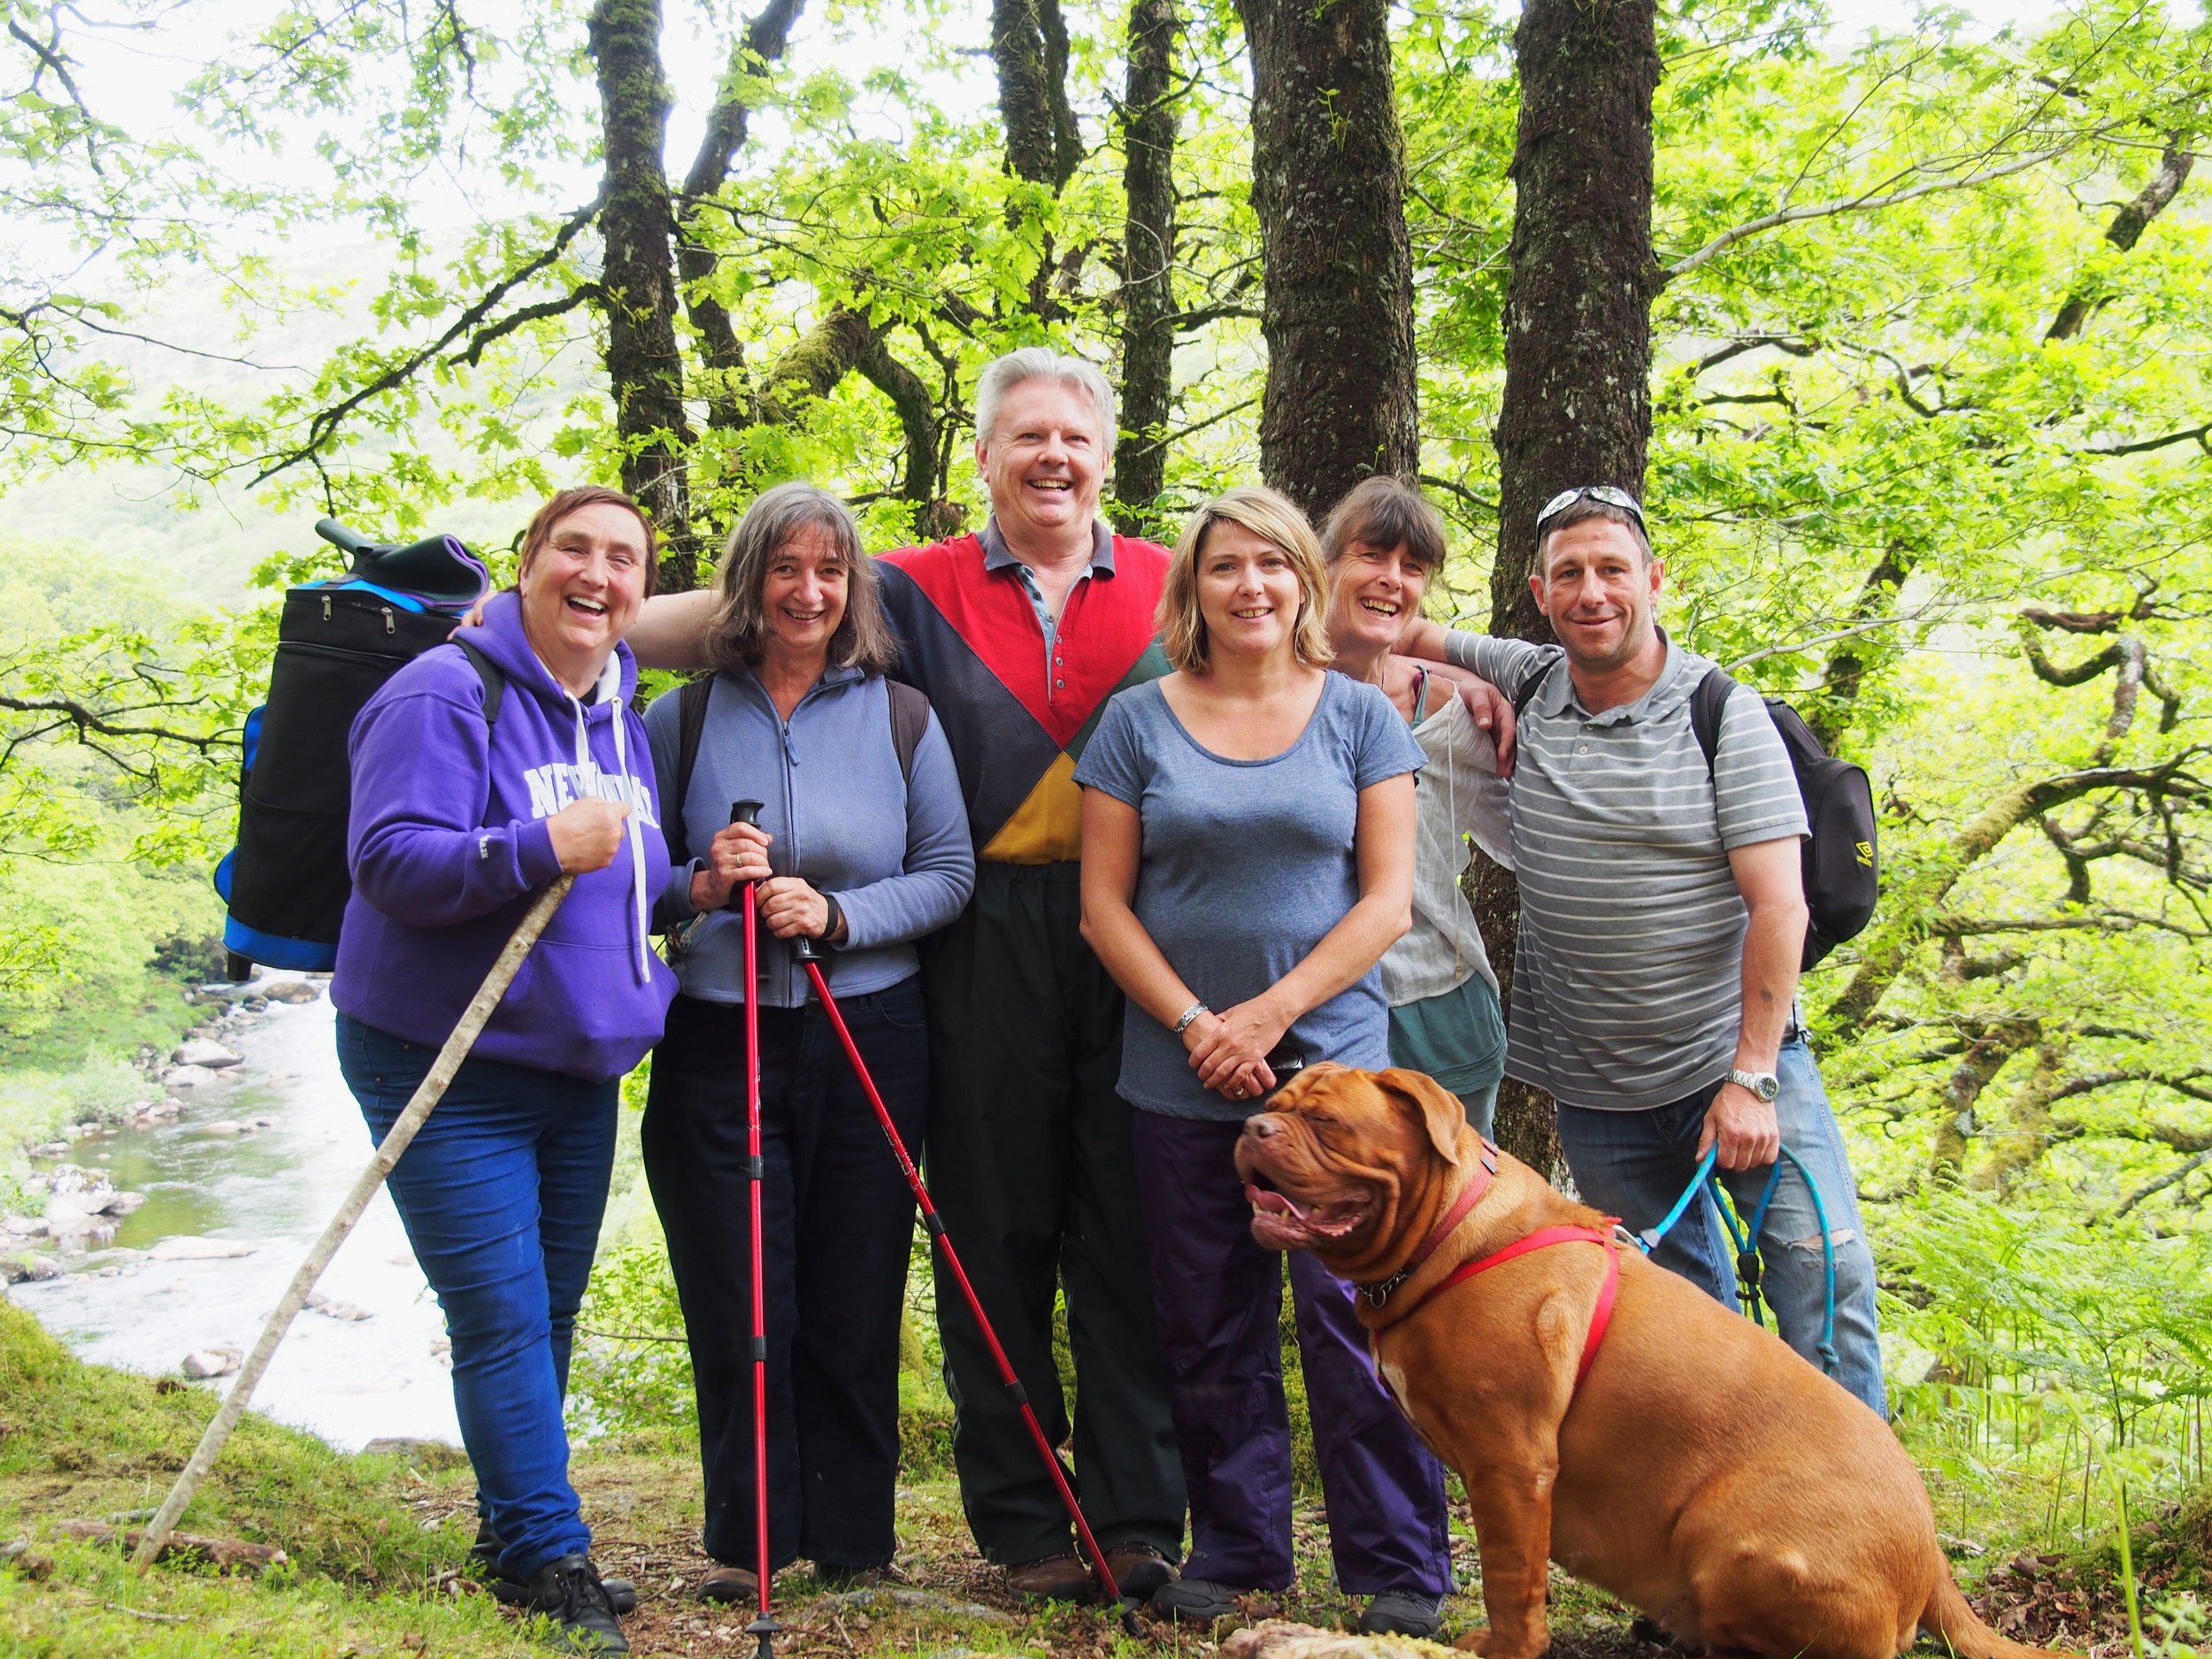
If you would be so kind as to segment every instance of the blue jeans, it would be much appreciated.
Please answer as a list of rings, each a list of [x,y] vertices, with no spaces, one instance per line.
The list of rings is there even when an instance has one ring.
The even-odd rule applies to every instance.
[[[1837,1381],[1880,1415],[1888,1415],[1877,1329],[1874,1269],[1858,1208],[1854,1175],[1813,1056],[1803,1040],[1792,1040],[1779,1049],[1778,1113],[1781,1140],[1812,1171],[1827,1218],[1835,1256]],[[1635,1233],[1659,1224],[1686,1187],[1696,1169],[1698,1142],[1715,1088],[1663,1106],[1643,1110],[1598,1110],[1561,1104],[1558,1118],[1562,1150],[1583,1201],[1620,1218]],[[1763,1287],[1780,1334],[1792,1348],[1817,1366],[1825,1296],[1821,1231],[1812,1196],[1787,1160],[1758,1240],[1763,1263]],[[1709,1195],[1691,1207],[1653,1254],[1653,1260],[1689,1279],[1727,1305],[1738,1307],[1732,1252]],[[1739,1211],[1748,1221],[1765,1189],[1770,1168],[1719,1172]]]
[[[502,1571],[525,1578],[563,1555],[588,1552],[591,1538],[567,1475],[568,1447],[562,1417],[573,1325],[594,1257],[613,1162],[618,1079],[598,1082],[496,1062],[465,1061],[388,1181],[414,1252],[448,1318],[458,1425],[474,1470],[484,1514],[504,1542]],[[438,1053],[340,1014],[336,1044],[342,1073],[379,1141],[405,1106]]]

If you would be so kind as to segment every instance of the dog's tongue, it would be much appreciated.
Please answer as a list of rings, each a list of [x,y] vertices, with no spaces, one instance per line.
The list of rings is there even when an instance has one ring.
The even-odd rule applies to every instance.
[[[1305,1219],[1305,1212],[1294,1203],[1286,1195],[1276,1191],[1263,1189],[1247,1183],[1244,1190],[1248,1202],[1255,1210],[1294,1217],[1302,1220]]]

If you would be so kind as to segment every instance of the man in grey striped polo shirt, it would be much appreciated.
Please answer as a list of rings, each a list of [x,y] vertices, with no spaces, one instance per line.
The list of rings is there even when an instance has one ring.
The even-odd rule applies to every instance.
[[[1691,694],[1712,664],[1669,641],[1654,618],[1663,579],[1633,498],[1611,489],[1567,491],[1540,515],[1534,596],[1562,644],[1540,647],[1418,625],[1400,649],[1456,662],[1523,704],[1510,797],[1522,915],[1512,980],[1507,1074],[1549,1091],[1558,1102],[1561,1145],[1580,1194],[1638,1231],[1657,1225],[1716,1144],[1722,1177],[1744,1216],[1753,1213],[1784,1142],[1813,1171],[1836,1252],[1836,1379],[1878,1413],[1886,1413],[1875,1317],[1875,1282],[1847,1153],[1793,1006],[1806,918],[1799,857],[1808,825],[1787,755],[1755,691],[1740,686],[1726,701],[1709,768],[1691,725]],[[1803,1182],[1786,1172],[1763,1225],[1764,1287],[1783,1338],[1818,1364],[1825,1294],[1820,1220]],[[1675,1226],[1653,1257],[1734,1306],[1732,1257],[1714,1210],[1701,1203]]]

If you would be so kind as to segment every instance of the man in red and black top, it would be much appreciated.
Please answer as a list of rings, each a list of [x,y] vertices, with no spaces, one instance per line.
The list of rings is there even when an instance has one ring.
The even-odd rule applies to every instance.
[[[1112,692],[1168,672],[1153,632],[1169,555],[1155,543],[1111,534],[1097,513],[1116,426],[1111,390],[1090,365],[1032,348],[991,364],[978,386],[976,458],[993,506],[983,533],[883,556],[882,596],[903,649],[900,674],[928,695],[952,745],[979,860],[975,897],[926,959],[933,1084],[926,1158],[932,1194],[1048,1438],[1062,1445],[1071,1429],[1051,1348],[1055,1286],[1064,1289],[1078,1385],[1071,1437],[1081,1502],[1124,1593],[1146,1595],[1169,1578],[1181,1543],[1185,1500],[1135,1182],[1129,1105],[1118,1095],[1123,997],[1079,936],[1079,798],[1073,767]],[[965,1511],[979,1548],[1025,1593],[1071,1597],[1087,1586],[1065,1515],[956,1291],[941,1272],[937,1304],[956,1408],[955,1455]]]
[[[1118,1094],[1124,998],[1080,937],[1078,759],[1111,693],[1169,672],[1153,634],[1169,554],[1156,543],[1112,535],[1097,511],[1116,426],[1112,390],[1091,365],[1033,347],[996,359],[978,381],[976,457],[993,509],[982,532],[880,557],[880,593],[902,648],[897,674],[929,697],[954,753],[979,862],[973,901],[924,955],[933,1076],[926,1164],[933,1197],[1050,1443],[1072,1445],[1079,1499],[1122,1591],[1145,1598],[1173,1576],[1184,1527],[1185,1495],[1137,1190],[1129,1105]],[[956,1417],[955,1457],[966,1515],[979,1548],[1025,1594],[1073,1599],[1090,1588],[1065,1512],[960,1295],[940,1271],[937,1302]],[[713,594],[654,600],[628,638],[648,665],[696,668]],[[1055,1289],[1064,1289],[1078,1394],[1071,1425],[1052,1351]]]

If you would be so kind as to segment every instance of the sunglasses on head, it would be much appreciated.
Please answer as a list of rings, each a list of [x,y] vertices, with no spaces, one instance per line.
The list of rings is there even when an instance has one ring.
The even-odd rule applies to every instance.
[[[1624,490],[1607,484],[1570,488],[1555,495],[1542,509],[1536,518],[1536,530],[1540,536],[1546,522],[1582,500],[1591,500],[1627,511],[1633,517],[1640,527],[1648,532],[1640,503]]]

